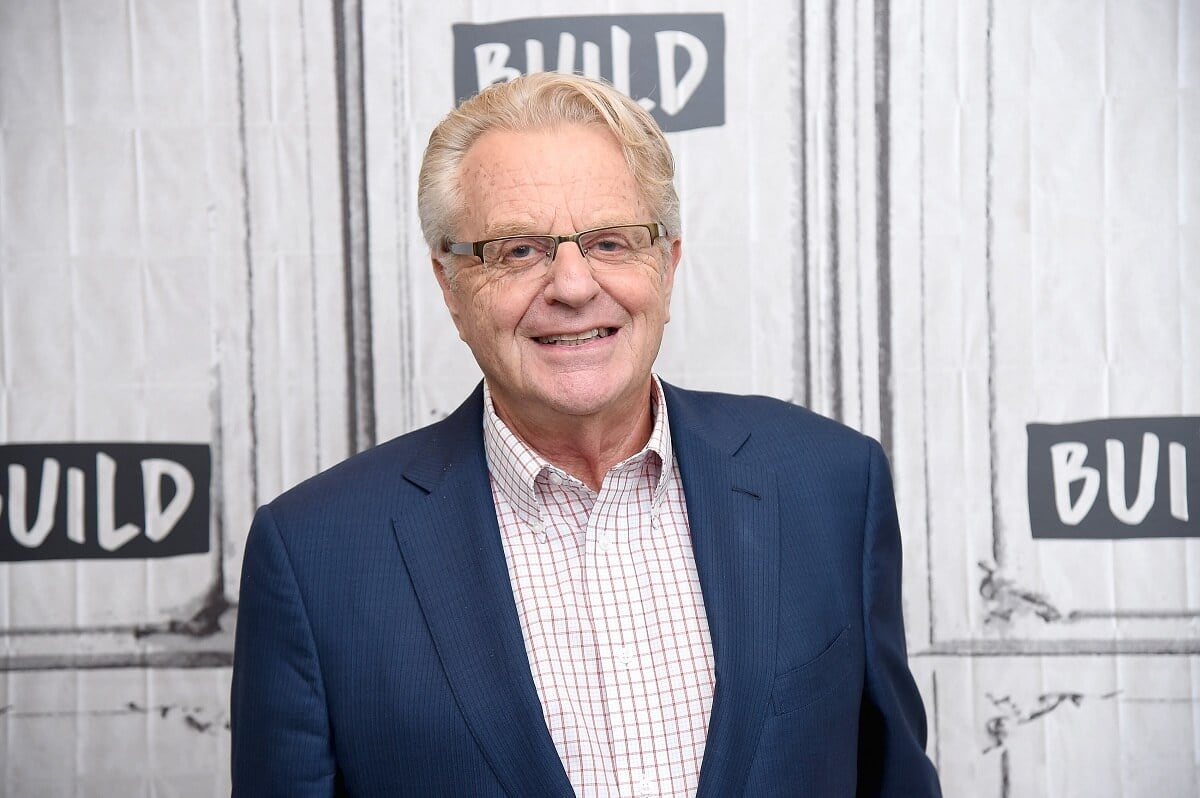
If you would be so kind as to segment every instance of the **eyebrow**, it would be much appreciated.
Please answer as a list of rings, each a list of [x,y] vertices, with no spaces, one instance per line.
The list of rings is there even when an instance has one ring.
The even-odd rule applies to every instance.
[[[486,228],[481,240],[491,239],[511,236],[532,235],[540,235],[540,233],[536,233],[530,230],[532,225],[526,221],[511,221],[509,222],[502,222]]]
[[[511,236],[540,235],[552,235],[545,232],[535,232],[531,230],[532,225],[525,222],[501,222],[492,227],[487,228],[481,240],[486,240]],[[606,220],[594,222],[573,232],[600,229],[634,223],[622,221],[611,221]]]

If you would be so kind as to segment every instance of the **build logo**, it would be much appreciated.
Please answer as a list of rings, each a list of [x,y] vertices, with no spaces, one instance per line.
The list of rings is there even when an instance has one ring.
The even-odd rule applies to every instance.
[[[637,15],[530,18],[487,24],[454,24],[454,93],[458,104],[493,83],[511,80],[519,75],[550,70],[605,79],[650,112],[665,132],[724,125],[725,118],[724,89],[724,22],[722,14],[649,14]]]
[[[1200,417],[1113,418],[1065,424],[1028,424],[1028,491],[1030,520],[1033,538],[1073,538],[1094,539],[1200,537]]]
[[[0,445],[0,562],[66,559],[154,558],[208,552],[210,545],[210,450],[207,444],[68,443]]]

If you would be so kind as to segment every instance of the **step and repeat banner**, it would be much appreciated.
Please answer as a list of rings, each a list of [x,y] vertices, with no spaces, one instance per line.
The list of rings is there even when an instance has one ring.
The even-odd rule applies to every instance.
[[[446,415],[480,379],[443,306],[415,216],[415,178],[428,132],[453,105],[487,85],[535,70],[574,71],[607,79],[654,114],[677,155],[685,250],[657,371],[684,387],[777,395],[878,436],[892,457],[905,542],[905,607],[911,660],[930,715],[930,747],[948,796],[1179,796],[1200,794],[1200,151],[1200,0],[893,0],[619,3],[326,0],[71,0],[0,3],[0,664],[0,795],[228,795],[228,688],[242,550],[254,508],[300,480],[362,449]]]

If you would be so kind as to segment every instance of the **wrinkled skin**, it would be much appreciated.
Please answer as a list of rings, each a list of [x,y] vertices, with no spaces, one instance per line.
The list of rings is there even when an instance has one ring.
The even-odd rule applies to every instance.
[[[449,280],[435,260],[434,267],[460,337],[468,344],[486,377],[498,414],[519,435],[545,456],[595,487],[608,467],[640,449],[650,432],[651,368],[659,350],[682,244],[675,238],[667,255],[658,247],[637,263],[618,269],[594,269],[574,244],[563,244],[551,266],[510,274],[484,268],[476,257],[457,256],[454,278]],[[465,155],[460,171],[466,212],[457,229],[458,241],[473,241],[520,233],[568,234],[600,226],[658,221],[646,206],[613,136],[601,127],[570,125],[532,132],[491,131],[480,138]],[[608,335],[587,336],[596,329]]]

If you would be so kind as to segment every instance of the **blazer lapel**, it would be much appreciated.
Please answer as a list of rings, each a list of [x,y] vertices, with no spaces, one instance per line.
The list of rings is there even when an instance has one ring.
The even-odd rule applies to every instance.
[[[695,556],[713,643],[716,678],[713,705],[697,795],[717,797],[741,793],[767,712],[776,659],[775,642],[778,600],[779,524],[776,474],[759,464],[739,462],[736,455],[749,437],[743,428],[724,418],[725,426],[716,426],[710,417],[701,422],[692,410],[686,393],[665,385],[673,442],[684,487]]]
[[[427,457],[405,469],[405,478],[426,493],[403,506],[392,520],[396,538],[448,680],[467,723],[505,790],[512,795],[574,795],[547,728],[528,662],[507,569],[488,478],[481,434],[482,391],[478,391],[443,424],[448,436]]]

